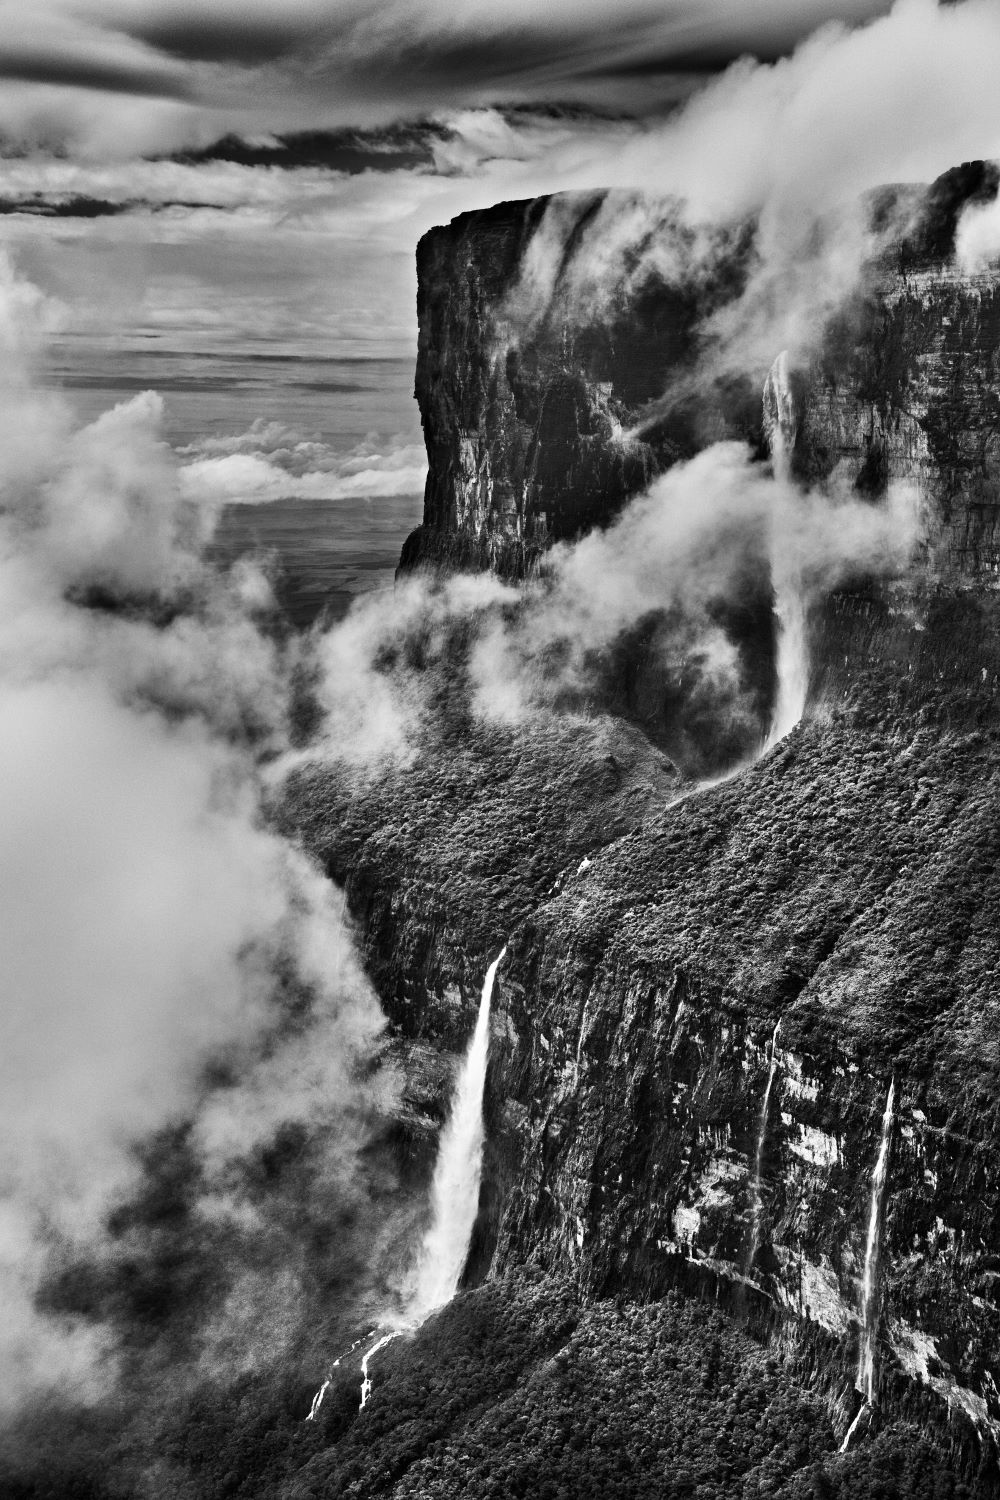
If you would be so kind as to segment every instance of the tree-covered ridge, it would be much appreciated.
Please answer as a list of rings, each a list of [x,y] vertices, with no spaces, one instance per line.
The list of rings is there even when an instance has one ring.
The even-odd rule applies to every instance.
[[[180,1401],[164,1390],[161,1405],[134,1412],[128,1444],[102,1420],[64,1419],[51,1410],[37,1425],[39,1446],[30,1476],[0,1460],[0,1491],[7,1500],[119,1500],[139,1494],[196,1500],[573,1500],[977,1500],[980,1483],[910,1425],[895,1421],[840,1455],[827,1406],[800,1357],[767,1349],[745,1326],[712,1304],[674,1294],[658,1302],[582,1301],[572,1283],[527,1270],[457,1297],[418,1331],[389,1345],[372,1360],[373,1391],[363,1412],[359,1410],[361,1353],[341,1362],[314,1423],[305,1422],[310,1388],[290,1373],[223,1384],[208,1382]]]

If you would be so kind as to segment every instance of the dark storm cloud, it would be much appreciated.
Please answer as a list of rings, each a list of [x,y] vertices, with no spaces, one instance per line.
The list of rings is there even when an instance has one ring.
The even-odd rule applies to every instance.
[[[5,51],[0,42],[0,79],[132,95],[183,100],[191,97],[190,84],[180,73],[159,65],[144,66],[86,55],[61,54],[41,49],[37,51]]]
[[[314,98],[328,87],[355,99],[367,90],[400,106],[435,95],[445,102],[480,96],[482,89],[508,88],[512,96],[571,86],[575,80],[606,79],[717,70],[746,53],[769,60],[785,54],[815,27],[828,20],[861,21],[886,11],[890,0],[758,0],[750,7],[745,0],[659,0],[627,0],[613,9],[594,0],[554,0],[543,11],[520,0],[497,6],[476,0],[458,6],[434,0],[403,4],[350,0],[321,7],[312,0],[260,0],[237,7],[223,3],[204,8],[162,0],[104,2],[103,21],[131,41],[197,67],[274,70],[290,86],[297,78]]]
[[[617,59],[609,64],[602,64],[586,70],[585,76],[624,79],[657,77],[680,74],[712,74],[720,72],[741,57],[751,55],[759,62],[773,63],[793,49],[789,46],[764,45],[759,41],[753,47],[741,46],[730,38],[718,42],[664,52],[654,51],[638,57]]]
[[[29,14],[19,0],[0,0],[0,78],[12,82],[0,114],[15,139],[94,157],[201,148],[229,132],[248,138],[358,126],[485,104],[570,102],[634,115],[661,112],[692,93],[704,77],[745,54],[769,61],[786,54],[825,21],[860,23],[886,12],[891,0],[549,0],[544,8],[532,0],[317,0],[69,0],[35,0]],[[131,99],[158,101],[147,113],[129,105]]]
[[[224,63],[254,66],[278,60],[302,47],[313,28],[280,13],[265,17],[249,17],[237,23],[207,12],[187,12],[178,15],[165,14],[152,17],[128,29],[131,36],[174,58],[191,62]]]
[[[639,0],[610,16],[606,7],[557,5],[538,13],[518,15],[519,6],[492,10],[479,6],[463,22],[429,4],[385,19],[351,17],[348,24],[309,28],[304,74],[308,87],[344,85],[349,91],[370,90],[375,96],[419,103],[428,99],[481,101],[486,97],[545,99],[564,91],[570,96],[598,78],[619,87],[618,102],[628,109],[630,81],[638,78],[676,80],[679,76],[721,71],[742,55],[770,62],[789,53],[816,25],[831,20],[863,20],[889,10],[889,0],[822,0],[796,8],[777,0],[757,6],[749,19],[746,5],[732,6],[723,0],[696,7],[683,4],[653,8]],[[305,59],[306,46],[288,47],[288,59]]]
[[[0,215],[23,215],[48,218],[75,218],[92,219],[119,215],[128,212],[137,205],[129,203],[113,202],[88,196],[78,195],[70,197],[48,196],[38,193],[23,197],[0,196]]]
[[[365,130],[353,129],[295,132],[279,135],[265,142],[248,141],[232,133],[200,149],[175,154],[174,160],[195,164],[211,161],[226,161],[245,166],[276,166],[286,168],[321,168],[352,174],[368,171],[387,172],[433,166],[434,147],[453,135],[446,127],[431,120]]]

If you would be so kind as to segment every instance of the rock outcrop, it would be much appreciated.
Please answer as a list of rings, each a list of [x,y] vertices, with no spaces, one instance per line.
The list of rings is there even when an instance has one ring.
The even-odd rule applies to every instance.
[[[509,203],[466,215],[424,236],[417,251],[419,340],[415,391],[421,410],[429,461],[423,525],[406,540],[401,561],[403,569],[429,563],[493,569],[516,578],[528,574],[548,546],[608,521],[637,490],[675,459],[692,455],[710,439],[728,435],[760,442],[759,394],[748,381],[735,381],[706,400],[681,397],[640,436],[629,431],[677,373],[695,365],[700,327],[713,310],[739,292],[753,239],[749,228],[722,237],[713,250],[710,273],[697,266],[675,212],[668,203],[656,212],[660,234],[676,248],[670,279],[656,278],[609,298],[584,249],[602,220],[629,211],[629,196],[603,193]]]

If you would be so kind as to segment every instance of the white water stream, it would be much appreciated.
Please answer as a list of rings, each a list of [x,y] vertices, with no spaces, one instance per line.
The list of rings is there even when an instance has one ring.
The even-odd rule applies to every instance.
[[[365,1355],[362,1361],[361,1371],[362,1375],[361,1394],[359,1410],[363,1410],[371,1393],[372,1383],[369,1373],[369,1363],[374,1354],[398,1337],[404,1330],[400,1329],[391,1331],[380,1338]]]
[[[856,1415],[843,1440],[840,1451],[846,1451],[863,1414],[874,1406],[874,1370],[875,1348],[878,1320],[878,1267],[885,1186],[894,1119],[895,1083],[894,1078],[890,1084],[882,1123],[879,1148],[872,1176],[870,1207],[862,1285],[862,1327],[856,1385],[864,1398],[864,1403]]]
[[[484,1140],[483,1099],[488,1059],[491,1002],[497,970],[506,954],[506,944],[486,972],[475,1029],[458,1075],[449,1115],[441,1134],[431,1189],[432,1217],[410,1279],[410,1289],[403,1317],[368,1349],[362,1361],[361,1411],[366,1405],[372,1390],[370,1362],[374,1355],[403,1333],[413,1331],[433,1312],[447,1303],[455,1295],[467,1260],[479,1202]],[[315,1420],[335,1369],[342,1362],[339,1358],[314,1398],[308,1420]],[[355,1343],[348,1354],[378,1331]]]
[[[874,1348],[877,1319],[877,1280],[882,1208],[893,1124],[895,1079],[890,1084],[882,1125],[879,1150],[872,1178],[871,1199],[862,1288],[862,1337],[859,1358],[857,1385],[871,1405],[874,1399]]]
[[[777,692],[770,726],[764,747],[765,753],[787,735],[801,719],[805,708],[808,683],[807,615],[804,587],[797,561],[788,553],[786,537],[772,536],[771,549],[772,584],[775,598],[774,609],[777,622],[776,659]],[[763,418],[776,483],[787,485],[791,483],[791,458],[798,430],[798,411],[790,376],[790,367],[787,351],[782,351],[774,362],[765,382],[763,397]]]
[[[417,1325],[454,1296],[465,1266],[478,1208],[484,1139],[482,1108],[488,1058],[490,1009],[496,972],[506,953],[506,945],[490,966],[485,977],[475,1030],[458,1077],[450,1113],[441,1135],[431,1190],[432,1218],[422,1244],[412,1280],[412,1288],[407,1307],[407,1321]]]

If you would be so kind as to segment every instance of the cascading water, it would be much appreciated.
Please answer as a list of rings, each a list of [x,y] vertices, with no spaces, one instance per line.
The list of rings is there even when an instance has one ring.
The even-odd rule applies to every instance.
[[[490,1009],[496,972],[506,953],[506,945],[490,966],[485,977],[475,1030],[460,1072],[449,1117],[442,1132],[431,1190],[432,1217],[416,1266],[407,1307],[407,1321],[418,1324],[453,1297],[465,1266],[478,1208],[484,1138],[482,1107],[488,1057]]]
[[[306,1420],[315,1420],[321,1407],[327,1391],[333,1378],[334,1372],[341,1365],[342,1359],[347,1358],[361,1345],[374,1336],[377,1330],[372,1330],[367,1334],[354,1342],[347,1351],[332,1362],[329,1373],[314,1396],[309,1413]]]
[[[877,1319],[877,1275],[883,1200],[894,1117],[895,1078],[890,1084],[882,1125],[879,1150],[872,1178],[871,1201],[863,1277],[862,1338],[859,1359],[857,1385],[871,1405],[874,1398],[874,1347]]]
[[[372,1390],[370,1363],[374,1355],[406,1331],[413,1331],[435,1310],[445,1305],[454,1296],[467,1260],[478,1207],[484,1139],[483,1100],[488,1058],[490,1012],[496,973],[507,951],[506,944],[488,969],[483,986],[475,1029],[459,1074],[449,1116],[441,1135],[431,1190],[432,1216],[411,1280],[411,1290],[402,1319],[370,1347],[362,1360],[361,1411],[366,1405]],[[307,1420],[315,1420],[339,1359],[315,1396]],[[366,1340],[357,1340],[350,1353]]]
[[[807,623],[803,583],[796,560],[787,553],[785,537],[772,536],[771,567],[777,625],[776,656],[777,694],[764,750],[769,750],[790,732],[801,719],[805,706],[808,682]],[[775,480],[782,485],[791,483],[791,458],[798,430],[798,405],[792,385],[787,351],[782,351],[774,362],[765,382],[763,394],[763,425],[770,449]]]
[[[751,1273],[760,1247],[763,1213],[762,1177],[771,1095],[779,1063],[777,1049],[777,1042],[781,1024],[780,1019],[774,1029],[771,1042],[770,1067],[760,1113],[754,1172],[751,1236],[747,1262],[747,1275]]]
[[[894,1120],[895,1078],[890,1083],[882,1124],[879,1149],[872,1176],[871,1197],[862,1286],[862,1330],[856,1379],[856,1386],[864,1398],[864,1404],[850,1426],[841,1446],[841,1451],[846,1451],[863,1412],[874,1405],[874,1356],[878,1317],[878,1263],[885,1187]]]
[[[391,1331],[379,1339],[365,1355],[362,1361],[361,1371],[362,1375],[361,1396],[359,1411],[364,1409],[372,1390],[372,1383],[369,1373],[369,1362],[375,1354],[400,1335],[403,1329]]]

